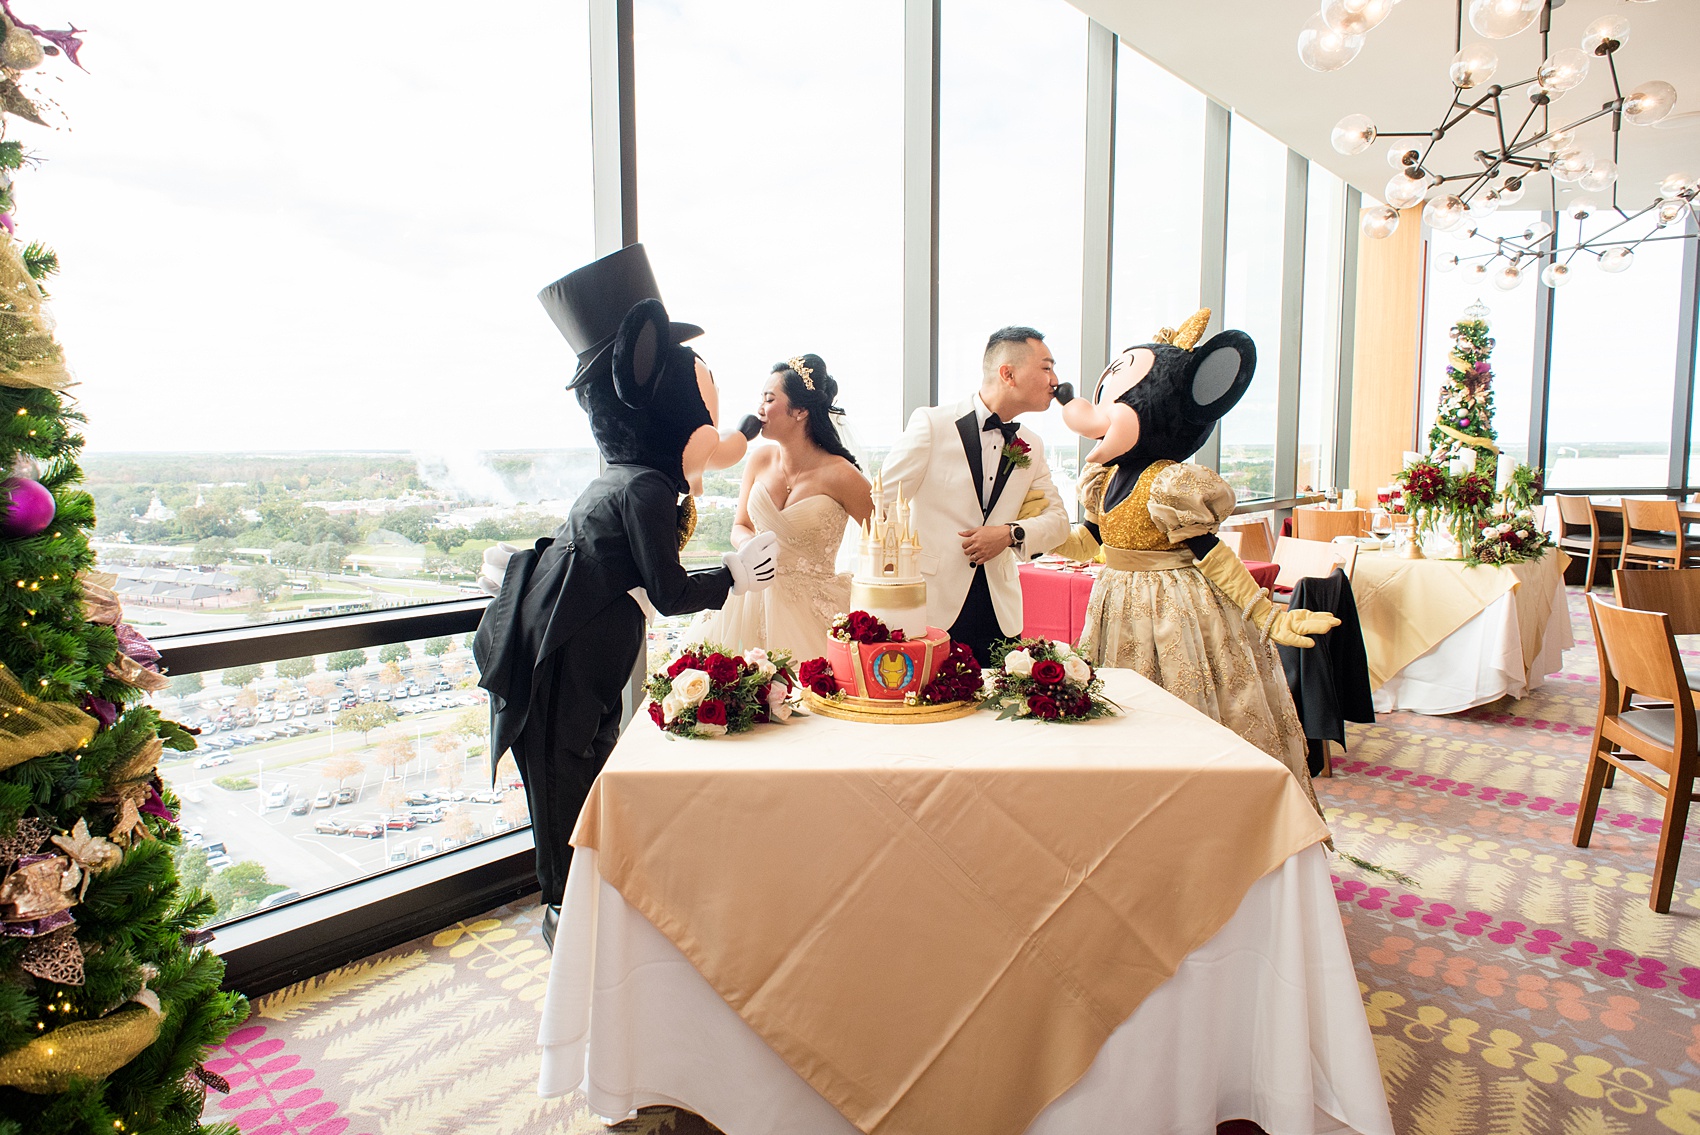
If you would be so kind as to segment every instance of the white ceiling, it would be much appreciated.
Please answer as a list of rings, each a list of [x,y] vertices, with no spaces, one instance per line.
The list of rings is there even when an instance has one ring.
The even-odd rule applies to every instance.
[[[1123,42],[1370,195],[1379,197],[1391,173],[1385,154],[1393,143],[1380,141],[1358,157],[1341,156],[1330,146],[1330,129],[1346,113],[1367,113],[1381,131],[1429,131],[1439,124],[1452,87],[1446,73],[1455,53],[1456,0],[1405,0],[1372,32],[1356,60],[1336,72],[1318,74],[1301,64],[1295,47],[1299,28],[1318,8],[1317,0],[1070,0],[1075,6],[1118,34]],[[1662,79],[1678,89],[1674,120],[1653,128],[1623,123],[1620,145],[1619,205],[1630,209],[1656,198],[1658,181],[1674,171],[1700,176],[1700,4],[1693,0],[1568,0],[1553,11],[1551,50],[1579,46],[1584,27],[1603,13],[1628,17],[1632,32],[1615,56],[1625,96],[1639,80]],[[1450,130],[1427,166],[1446,175],[1480,167],[1472,155],[1493,139],[1492,119],[1481,117]],[[1555,129],[1600,108],[1613,94],[1605,61],[1596,59],[1585,82],[1554,101],[1550,109]],[[1488,43],[1500,57],[1497,81],[1513,82],[1532,77],[1542,58],[1538,24],[1516,36]],[[1578,140],[1601,157],[1611,157],[1609,115],[1581,128]],[[1523,88],[1501,96],[1509,134],[1530,108]],[[1550,178],[1532,178],[1521,208],[1546,207]],[[1481,41],[1465,17],[1463,45]],[[1561,204],[1576,187],[1559,184]]]

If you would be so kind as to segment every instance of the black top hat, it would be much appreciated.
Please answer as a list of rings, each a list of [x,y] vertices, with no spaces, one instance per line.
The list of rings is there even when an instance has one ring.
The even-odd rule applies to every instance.
[[[578,356],[578,367],[569,389],[578,386],[591,366],[611,348],[624,316],[641,300],[662,298],[642,244],[632,244],[574,271],[542,289],[537,296],[557,328]],[[685,341],[702,334],[704,329],[692,324],[673,322],[674,341]]]

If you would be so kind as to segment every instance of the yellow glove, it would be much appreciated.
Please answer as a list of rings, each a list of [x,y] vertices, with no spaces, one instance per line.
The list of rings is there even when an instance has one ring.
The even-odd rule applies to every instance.
[[[1196,565],[1206,578],[1243,611],[1264,637],[1283,645],[1305,648],[1315,645],[1310,635],[1325,633],[1340,624],[1332,614],[1301,609],[1283,610],[1271,602],[1236,555],[1223,543],[1219,543]]]
[[[1036,490],[1029,490],[1024,498],[1019,510],[1017,520],[1026,520],[1040,516],[1047,508],[1047,497],[1043,493]]]

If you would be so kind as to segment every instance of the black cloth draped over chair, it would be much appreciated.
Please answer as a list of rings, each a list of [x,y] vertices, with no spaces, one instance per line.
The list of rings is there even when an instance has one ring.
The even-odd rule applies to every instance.
[[[1341,569],[1326,577],[1307,577],[1296,581],[1291,600],[1291,607],[1332,613],[1341,623],[1324,635],[1314,636],[1316,645],[1307,649],[1278,646],[1294,703],[1308,742],[1308,763],[1313,776],[1323,771],[1328,740],[1345,746],[1345,722],[1373,723],[1374,717],[1366,652],[1350,581]]]

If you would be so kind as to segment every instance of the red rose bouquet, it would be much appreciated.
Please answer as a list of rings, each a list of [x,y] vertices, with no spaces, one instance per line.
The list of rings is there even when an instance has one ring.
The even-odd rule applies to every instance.
[[[1490,517],[1481,524],[1475,540],[1466,550],[1468,563],[1497,565],[1523,562],[1539,558],[1551,542],[1550,536],[1535,526],[1532,511],[1525,510],[1513,516]]]
[[[1064,643],[1038,638],[1023,638],[996,643],[992,648],[993,673],[985,704],[998,710],[1000,719],[1028,718],[1065,723],[1089,720],[1117,713],[1121,708],[1102,695],[1102,682],[1093,667]]]
[[[758,723],[784,723],[790,717],[798,683],[788,652],[752,648],[741,657],[713,644],[696,644],[648,679],[649,715],[659,728],[682,737],[718,736],[746,731]]]
[[[907,641],[902,630],[891,630],[881,620],[865,611],[857,610],[836,616],[829,632],[833,637],[843,642],[869,644]]]

